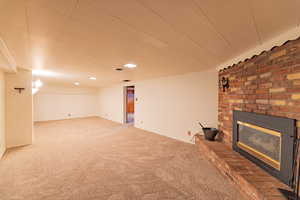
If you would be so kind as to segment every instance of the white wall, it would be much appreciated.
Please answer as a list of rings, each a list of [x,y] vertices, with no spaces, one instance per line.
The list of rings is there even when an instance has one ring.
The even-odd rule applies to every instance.
[[[34,97],[34,121],[41,121],[56,120],[72,118],[84,117],[97,116],[97,89],[91,88],[73,87],[69,87],[58,85],[46,85],[40,89],[40,90]]]
[[[3,155],[5,151],[6,147],[6,144],[5,139],[6,141],[5,134],[5,86],[4,71],[3,73],[0,69],[0,160]]]
[[[106,119],[107,119],[121,123],[123,123],[124,119],[124,112],[123,114],[124,106],[124,89],[122,85],[112,86],[114,87],[105,88],[101,88],[98,97],[98,115]]]
[[[191,73],[183,75],[173,76],[137,82],[129,85],[135,85],[135,94],[138,99],[135,103],[135,125],[136,127],[181,140],[187,142],[192,138],[186,134],[189,130],[193,133],[199,132],[200,128],[197,122],[200,121],[209,126],[217,126],[218,75],[216,70],[210,70],[208,71]],[[119,85],[111,87],[99,89],[99,116],[122,123],[123,121],[123,85]]]

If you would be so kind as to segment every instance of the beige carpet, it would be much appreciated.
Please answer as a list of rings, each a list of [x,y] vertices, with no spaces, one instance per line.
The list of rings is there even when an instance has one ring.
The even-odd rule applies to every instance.
[[[40,123],[35,124],[35,140],[34,145],[8,151],[0,163],[0,200],[7,200],[118,200],[155,200],[173,199],[188,200],[200,199],[211,200],[231,199],[238,200],[243,199],[235,187],[225,178],[207,161],[201,155],[195,145],[183,143],[172,139],[98,118],[66,120]]]

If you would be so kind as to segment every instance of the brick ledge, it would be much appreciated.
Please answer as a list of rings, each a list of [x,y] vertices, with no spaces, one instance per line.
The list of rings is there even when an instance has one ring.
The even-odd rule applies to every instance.
[[[255,200],[286,200],[286,198],[280,191],[280,189],[291,191],[289,187],[278,180],[260,168],[250,161],[243,157],[239,154],[231,149],[228,145],[220,142],[213,142],[205,140],[202,135],[196,135],[196,143],[205,157],[206,157],[219,169],[221,173],[227,177],[238,186],[241,191],[248,199]]]

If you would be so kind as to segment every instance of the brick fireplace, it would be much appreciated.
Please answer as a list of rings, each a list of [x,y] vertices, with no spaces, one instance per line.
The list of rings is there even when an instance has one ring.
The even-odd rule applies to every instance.
[[[294,140],[296,135],[300,135],[299,127],[300,113],[300,37],[297,40],[289,41],[281,46],[272,48],[271,50],[262,52],[261,54],[219,71],[219,77],[220,83],[219,94],[218,117],[220,134],[220,138],[223,143],[205,141],[202,136],[197,136],[196,141],[200,148],[225,176],[227,176],[240,187],[244,194],[250,199],[286,199],[287,195],[281,192],[290,190],[289,186],[291,164],[295,161],[294,156]],[[280,159],[281,153],[278,158],[278,149],[272,152],[267,151],[262,155],[263,150],[257,151],[251,145],[247,144],[249,137],[242,138],[239,142],[234,135],[241,126],[246,133],[255,134],[261,133],[270,138],[273,143],[272,148],[276,142],[281,145],[285,142],[289,142],[287,149],[288,153],[281,158],[289,158],[289,160]],[[280,119],[290,120],[290,126],[292,131],[287,135],[280,134],[288,132],[277,127]],[[237,112],[258,115],[249,119],[245,118],[237,121],[235,116]],[[261,120],[256,118],[260,116],[270,122],[271,118],[275,120],[275,128],[271,127],[269,123],[263,125]],[[224,89],[221,84],[221,80],[229,80],[229,87]],[[272,168],[273,172],[268,171],[265,167],[258,164],[261,161],[265,161],[263,165]],[[256,152],[257,158],[252,159]],[[240,116],[247,116],[247,114],[243,114]],[[265,139],[261,138],[259,142]]]
[[[220,81],[224,77],[228,78],[230,87],[224,92],[222,88],[219,89],[219,112],[218,116],[219,124],[219,129],[222,130],[224,142],[231,145],[232,141],[232,128],[233,110],[238,110],[258,113],[275,116],[284,117],[300,120],[300,39],[290,41],[279,47],[275,47],[269,51],[264,52],[259,55],[222,70],[219,73],[219,77]],[[298,128],[300,125],[298,121]]]

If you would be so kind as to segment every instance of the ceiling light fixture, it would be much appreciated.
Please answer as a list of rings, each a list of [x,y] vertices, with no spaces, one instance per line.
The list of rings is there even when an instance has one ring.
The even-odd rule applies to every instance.
[[[39,90],[38,88],[32,88],[32,93],[33,95],[37,93]]]
[[[35,88],[39,88],[43,86],[43,82],[40,80],[36,80],[34,83]]]
[[[40,76],[51,77],[60,75],[58,73],[45,70],[41,70],[39,69],[37,70],[32,70],[32,75],[35,76]]]
[[[39,91],[40,87],[44,86],[43,85],[43,82],[42,81],[38,79],[38,80],[32,82],[32,94],[35,94]]]
[[[132,63],[127,63],[129,64],[125,64],[124,67],[129,68],[133,68],[137,67],[137,65]]]
[[[74,85],[79,86],[81,84],[79,82],[75,82]]]
[[[98,78],[94,77],[89,77],[90,80],[96,80]]]

